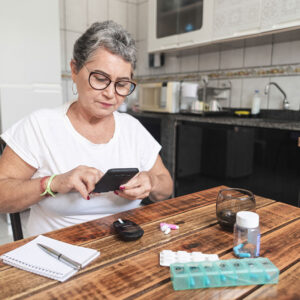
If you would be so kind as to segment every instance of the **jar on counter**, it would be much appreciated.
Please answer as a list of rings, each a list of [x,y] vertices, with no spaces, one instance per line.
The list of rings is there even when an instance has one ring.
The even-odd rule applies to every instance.
[[[259,219],[259,215],[256,213],[248,211],[241,211],[236,214],[236,222],[234,226],[234,243],[233,250],[235,255],[239,258],[251,258],[259,256],[260,248],[260,234]]]

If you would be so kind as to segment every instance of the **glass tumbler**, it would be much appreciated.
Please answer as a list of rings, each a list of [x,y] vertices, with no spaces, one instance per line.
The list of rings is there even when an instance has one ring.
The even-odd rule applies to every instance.
[[[219,223],[222,228],[228,231],[233,231],[233,227],[236,221],[236,213],[239,211],[251,211],[255,212],[256,204],[254,194],[250,191],[244,189],[238,188],[228,188],[224,189],[221,189],[218,194],[216,204],[216,215]]]

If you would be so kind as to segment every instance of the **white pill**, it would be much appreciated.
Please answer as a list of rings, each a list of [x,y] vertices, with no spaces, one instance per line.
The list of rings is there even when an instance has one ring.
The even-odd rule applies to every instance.
[[[161,231],[165,232],[167,229],[171,229],[166,225],[162,225],[164,226],[161,226]]]
[[[169,234],[171,230],[168,226],[164,231],[165,234]]]

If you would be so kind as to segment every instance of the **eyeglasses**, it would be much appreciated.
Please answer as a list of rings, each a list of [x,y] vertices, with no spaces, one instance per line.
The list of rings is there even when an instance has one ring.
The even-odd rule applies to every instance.
[[[107,88],[112,82],[114,82],[115,92],[120,96],[129,96],[134,90],[136,86],[136,84],[135,83],[128,80],[125,80],[113,81],[108,77],[100,72],[96,71],[89,71],[87,67],[85,66],[88,71],[90,72],[88,81],[91,87],[96,90],[103,90]]]

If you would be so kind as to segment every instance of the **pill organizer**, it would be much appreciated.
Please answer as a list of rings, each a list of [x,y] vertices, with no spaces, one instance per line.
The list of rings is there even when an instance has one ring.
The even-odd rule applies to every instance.
[[[179,251],[175,252],[170,250],[164,250],[160,252],[160,265],[163,266],[170,266],[170,264],[177,263],[197,262],[206,261],[214,261],[219,259],[218,255],[216,254],[205,254],[201,252],[193,252]]]
[[[277,267],[267,258],[248,258],[244,259],[236,259],[212,261],[181,263],[170,264],[171,278],[174,290],[179,290],[205,288],[249,285],[266,284],[274,284],[278,283],[279,271]]]

